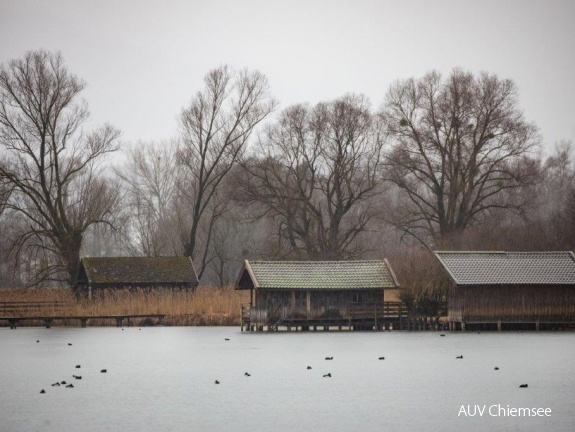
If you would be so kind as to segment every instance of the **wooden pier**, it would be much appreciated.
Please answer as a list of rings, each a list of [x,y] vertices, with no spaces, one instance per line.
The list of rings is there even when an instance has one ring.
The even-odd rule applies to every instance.
[[[69,313],[70,303],[59,301],[39,301],[35,302],[17,301],[0,301],[0,321],[7,321],[12,329],[16,329],[21,321],[38,321],[43,322],[46,328],[51,328],[55,321],[78,321],[81,327],[85,328],[90,320],[102,319],[115,320],[118,327],[122,327],[125,321],[128,326],[133,324],[131,320],[149,318],[158,320],[158,324],[162,324],[165,314],[127,314],[105,315],[74,315]]]
[[[44,322],[46,328],[51,328],[54,321],[79,321],[81,328],[86,328],[89,320],[102,319],[112,319],[116,321],[116,327],[122,327],[125,319],[127,327],[133,325],[130,319],[154,318],[158,320],[158,324],[162,324],[165,314],[124,314],[122,315],[93,315],[71,316],[67,315],[57,316],[32,316],[10,317],[0,317],[0,321],[8,321],[11,329],[16,329],[20,321],[40,321]]]

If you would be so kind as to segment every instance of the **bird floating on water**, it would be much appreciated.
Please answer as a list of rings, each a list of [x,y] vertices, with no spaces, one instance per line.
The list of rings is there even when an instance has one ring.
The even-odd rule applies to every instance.
[[[385,360],[385,357],[379,357],[379,360]]]
[[[215,380],[215,384],[219,384],[221,383],[217,380]]]
[[[229,338],[225,338],[225,341],[229,341],[230,339]]]
[[[55,387],[56,386],[60,386],[60,384],[61,383],[57,382],[51,385],[51,386]]]
[[[495,367],[494,370],[499,370],[499,367]]]
[[[82,376],[73,375],[74,378],[78,380],[81,380],[82,378]]]
[[[309,370],[313,368],[311,366],[307,366],[308,371]]]
[[[68,384],[70,385],[66,385],[66,388],[74,388],[73,384]]]
[[[440,334],[441,337],[445,337],[445,334]]]
[[[63,381],[59,384],[63,385],[67,384],[66,381]]]
[[[333,356],[331,357],[325,357],[325,360],[333,360]]]
[[[331,377],[331,373],[329,373],[324,375],[322,376],[324,377]]]
[[[461,355],[459,356],[457,356],[456,359],[463,359],[463,356]]]
[[[68,346],[72,346],[72,343],[68,343]]]
[[[42,394],[46,393],[44,389],[43,388],[40,392],[40,394]]]
[[[37,340],[36,343],[39,343],[41,341]]]
[[[244,375],[248,377],[252,376],[247,372],[246,371]]]
[[[527,388],[528,386],[528,384],[522,384],[518,387],[523,388]]]
[[[103,369],[99,372],[103,373],[107,373],[107,369]]]
[[[75,368],[81,368],[81,365],[76,365]]]

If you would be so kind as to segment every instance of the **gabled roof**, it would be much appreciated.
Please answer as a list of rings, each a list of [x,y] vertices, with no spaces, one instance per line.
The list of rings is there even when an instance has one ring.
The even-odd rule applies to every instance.
[[[248,276],[255,289],[327,289],[331,290],[348,289],[368,289],[397,288],[399,285],[387,260],[353,261],[308,261],[304,262],[266,261],[245,261],[236,283],[236,289],[248,289],[244,281]]]
[[[558,285],[575,284],[575,257],[573,252],[451,252],[437,251],[435,255],[455,283],[459,285],[515,285],[519,284],[540,285]]]
[[[81,274],[83,268],[88,282],[92,284],[187,284],[193,287],[198,286],[198,279],[190,257],[84,257],[81,261]]]

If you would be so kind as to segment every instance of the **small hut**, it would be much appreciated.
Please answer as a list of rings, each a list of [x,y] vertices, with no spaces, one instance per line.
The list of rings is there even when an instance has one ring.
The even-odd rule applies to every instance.
[[[500,329],[527,328],[552,328],[575,324],[575,257],[573,252],[449,252],[437,251],[435,255],[451,279],[451,283],[448,292],[448,318],[451,329],[465,330],[470,327]]]
[[[402,315],[399,302],[385,303],[385,291],[399,289],[397,280],[387,260],[357,261],[319,261],[300,262],[250,261],[246,260],[239,273],[235,286],[236,290],[250,290],[250,304],[242,306],[242,331],[244,327],[249,330],[277,330],[279,326],[304,330],[335,327],[340,329],[344,326],[350,329],[375,329],[382,328],[399,319]]]
[[[82,257],[76,287],[79,292],[86,292],[89,298],[94,291],[108,289],[116,290],[123,289],[151,289],[158,288],[194,290],[199,282],[191,259],[191,257]]]

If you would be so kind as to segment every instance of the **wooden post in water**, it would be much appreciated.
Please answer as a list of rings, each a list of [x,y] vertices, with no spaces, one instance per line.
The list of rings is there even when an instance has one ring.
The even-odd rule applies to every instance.
[[[461,321],[461,331],[465,332],[466,330],[466,325],[465,321]]]
[[[540,322],[538,319],[535,324],[536,328],[537,333],[540,329]]]
[[[501,320],[498,320],[497,323],[497,331],[499,331],[499,333],[502,329],[502,325]]]

